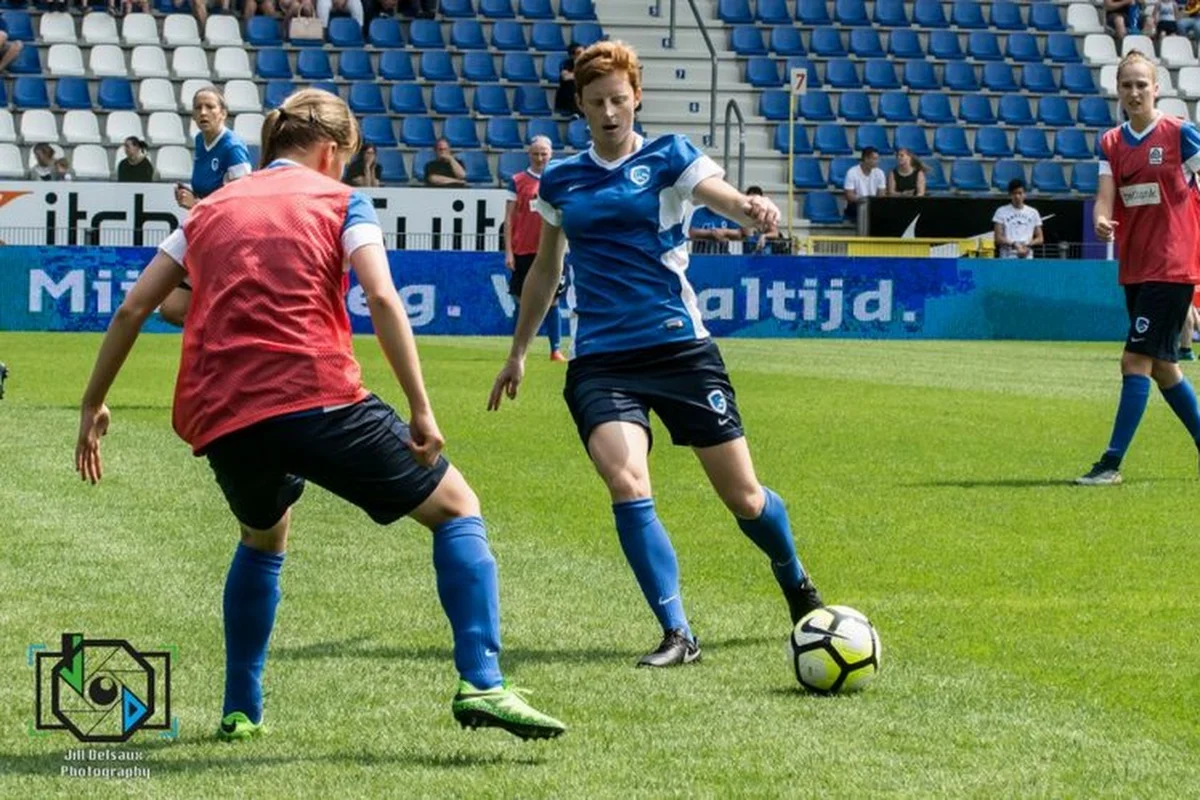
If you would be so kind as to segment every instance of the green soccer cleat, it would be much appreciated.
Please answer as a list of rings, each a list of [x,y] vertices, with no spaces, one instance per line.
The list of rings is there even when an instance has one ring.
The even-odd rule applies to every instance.
[[[463,728],[497,727],[501,728],[522,739],[533,739],[554,738],[565,732],[566,726],[561,722],[531,707],[524,699],[525,690],[509,687],[505,684],[488,690],[479,690],[465,680],[460,680],[458,691],[452,703],[452,714]]]
[[[246,740],[258,737],[266,733],[265,723],[253,723],[244,712],[232,712],[223,718],[217,731],[218,739],[229,742]]]

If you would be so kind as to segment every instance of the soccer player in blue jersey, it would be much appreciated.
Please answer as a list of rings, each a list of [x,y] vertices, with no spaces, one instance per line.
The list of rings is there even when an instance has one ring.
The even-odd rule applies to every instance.
[[[175,194],[177,203],[185,209],[190,209],[198,200],[208,196],[227,183],[250,174],[253,167],[247,146],[234,132],[225,126],[228,110],[223,94],[214,85],[197,90],[193,98],[193,119],[199,130],[194,139],[194,160],[191,188],[177,183]],[[175,325],[182,327],[190,300],[190,288],[186,281],[171,294],[159,309],[163,319]]]
[[[683,609],[675,551],[656,513],[649,476],[650,410],[658,414],[676,445],[692,447],[711,483],[747,537],[768,556],[794,622],[823,603],[797,555],[784,502],[757,480],[735,399],[719,350],[703,325],[694,292],[685,275],[688,262],[685,220],[692,204],[703,205],[748,228],[769,229],[779,219],[779,210],[764,196],[746,196],[724,181],[722,170],[681,135],[645,140],[633,130],[634,112],[641,100],[639,60],[633,50],[620,42],[600,42],[586,49],[574,64],[579,105],[589,125],[594,145],[587,151],[546,168],[535,205],[544,218],[538,252],[525,283],[511,352],[490,393],[488,409],[498,409],[504,395],[515,398],[522,380],[527,349],[555,294],[568,241],[572,257],[578,327],[564,395],[585,447],[609,491],[620,543],[647,602],[665,631],[660,645],[641,659],[639,666],[664,667],[696,661],[701,652]]]

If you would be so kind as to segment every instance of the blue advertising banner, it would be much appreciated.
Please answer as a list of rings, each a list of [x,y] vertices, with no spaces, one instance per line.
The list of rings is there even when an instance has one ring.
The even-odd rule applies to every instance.
[[[1040,261],[752,256],[695,256],[688,272],[706,325],[715,336],[1120,340],[1128,325],[1113,261]],[[101,331],[155,250],[150,248],[0,247],[0,330]],[[393,276],[417,333],[440,335],[507,335],[512,331],[514,304],[507,292],[507,275],[500,253],[390,251]],[[356,333],[372,331],[363,292],[352,282],[347,304]],[[155,319],[146,330],[174,330]]]

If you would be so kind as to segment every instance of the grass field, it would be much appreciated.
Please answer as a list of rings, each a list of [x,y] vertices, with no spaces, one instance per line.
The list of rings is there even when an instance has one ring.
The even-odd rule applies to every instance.
[[[804,558],[828,601],[852,605],[870,615],[883,636],[885,668],[871,690],[851,698],[817,698],[800,694],[786,660],[787,614],[764,562],[710,492],[691,453],[660,444],[651,455],[656,497],[681,559],[685,602],[706,651],[701,665],[672,671],[635,671],[633,663],[660,635],[619,550],[605,493],[579,446],[561,397],[562,367],[534,358],[519,402],[489,416],[483,405],[507,343],[488,339],[423,339],[426,375],[450,455],[482,497],[500,569],[506,672],[571,729],[555,742],[523,743],[498,731],[462,732],[448,714],[454,684],[448,627],[437,604],[427,533],[408,521],[386,528],[313,486],[297,508],[267,679],[269,738],[238,747],[213,741],[222,685],[220,593],[237,532],[204,461],[193,458],[169,428],[169,406],[179,339],[144,336],[109,399],[114,414],[103,484],[82,486],[71,469],[79,399],[99,336],[0,334],[0,358],[13,370],[0,411],[0,615],[0,796],[131,794],[172,796],[774,796],[1179,797],[1200,795],[1200,569],[1200,542],[1195,535],[1196,451],[1164,403],[1154,398],[1126,463],[1124,487],[1080,489],[1067,484],[1096,458],[1107,440],[1117,389],[1117,344],[770,341],[723,342],[761,478],[787,499]],[[65,751],[79,746],[65,734],[29,738],[33,680],[25,649],[69,630],[179,647],[172,688],[181,734],[175,743],[138,738],[150,779],[106,782],[59,777]],[[367,383],[389,402],[402,399],[372,340],[359,339]]]

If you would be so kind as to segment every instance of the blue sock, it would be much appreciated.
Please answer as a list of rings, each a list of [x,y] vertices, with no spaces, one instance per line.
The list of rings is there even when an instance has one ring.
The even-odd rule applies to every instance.
[[[1146,407],[1150,393],[1151,379],[1143,375],[1124,375],[1121,394],[1110,443],[1104,457],[1118,461],[1124,456],[1133,439]]]
[[[265,664],[268,644],[281,594],[280,575],[285,555],[260,551],[239,543],[228,573],[223,596],[223,607],[226,661],[226,677],[223,716],[239,710],[256,723],[262,719],[262,676]]]
[[[765,485],[762,489],[765,500],[762,512],[757,519],[750,520],[738,519],[738,524],[742,531],[765,554],[770,558],[772,570],[779,585],[785,590],[794,588],[804,581],[805,572],[797,555],[786,508],[781,498]]]
[[[551,306],[549,310],[544,324],[546,328],[552,354],[553,353],[561,350],[562,328],[562,322],[557,299]]]
[[[484,522],[479,516],[457,518],[442,524],[433,531],[433,556],[439,597],[453,632],[455,665],[461,677],[480,690],[498,687],[502,681],[498,658],[500,647],[498,579],[496,563],[489,548]]]
[[[648,603],[664,630],[681,629],[691,636],[680,594],[678,562],[666,531],[656,514],[652,497],[613,504],[613,511],[621,546]]]
[[[1192,386],[1185,377],[1177,384],[1171,388],[1162,390],[1162,395],[1169,405],[1185,426],[1195,442],[1200,446],[1200,407],[1198,407],[1197,398]]]

